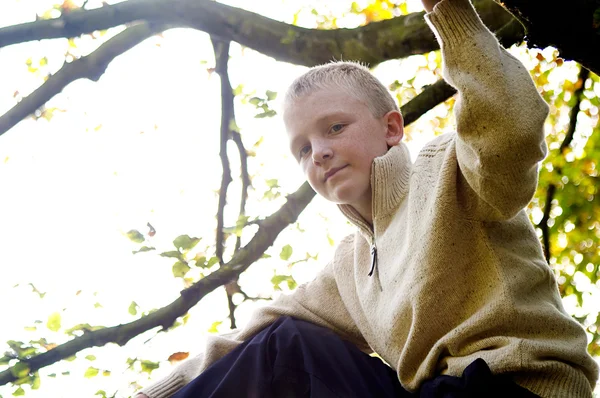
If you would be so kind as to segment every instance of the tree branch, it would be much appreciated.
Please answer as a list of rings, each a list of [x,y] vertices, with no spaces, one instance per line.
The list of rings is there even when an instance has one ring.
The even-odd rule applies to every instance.
[[[0,136],[7,131],[59,93],[70,83],[81,78],[85,78],[96,81],[101,77],[110,62],[119,55],[127,51],[151,36],[168,28],[167,25],[146,24],[142,23],[129,28],[110,39],[89,55],[77,59],[70,63],[65,63],[57,73],[48,77],[44,83],[30,95],[24,98],[12,108],[0,117]]]
[[[578,0],[570,1],[567,7],[561,0],[495,0],[504,7],[522,23],[527,31],[528,43],[540,47],[554,46],[558,49],[562,57],[574,60],[595,73],[600,75],[600,25],[594,18],[595,13],[600,13],[600,0]],[[557,29],[557,21],[560,21],[561,29]]]
[[[239,218],[244,217],[245,215],[245,208],[247,200],[248,194],[248,190],[251,185],[251,180],[249,175],[248,166],[248,155],[242,140],[241,135],[238,131],[232,131],[232,139],[235,143],[237,147],[240,158],[240,167],[242,183],[241,197],[240,199]],[[235,251],[239,249],[241,245],[241,237],[238,236],[236,240]]]
[[[231,134],[231,124],[235,120],[234,111],[233,95],[228,73],[228,66],[230,41],[221,41],[211,36],[215,56],[216,64],[215,70],[220,78],[222,108],[221,117],[220,140],[220,156],[222,168],[222,177],[219,198],[217,216],[216,245],[216,255],[221,266],[224,264],[223,256],[225,235],[224,232],[224,211],[226,204],[228,187],[232,180],[230,164],[227,152],[227,147]],[[227,297],[229,312],[230,326],[231,330],[236,328],[235,313],[236,306],[233,300],[233,295],[227,288],[228,282],[225,286],[225,290]],[[236,243],[239,242],[239,236]]]
[[[303,28],[276,21],[248,11],[207,0],[130,0],[92,10],[76,10],[55,19],[25,23],[0,29],[0,47],[28,41],[75,36],[141,20],[197,29],[225,40],[234,41],[280,61],[309,66],[325,63],[333,59],[361,60],[373,66],[386,60],[406,57],[438,49],[438,44],[423,18],[423,13],[415,13],[369,24],[355,29],[320,30]],[[496,30],[513,18],[506,11],[490,0],[473,0],[481,17],[491,30]]]
[[[219,154],[222,167],[222,176],[219,194],[217,217],[216,244],[216,255],[221,265],[224,265],[223,255],[224,247],[224,209],[226,205],[226,200],[228,187],[232,179],[230,165],[227,153],[227,146],[230,136],[230,125],[233,115],[233,95],[228,76],[229,42],[216,40],[211,37],[215,55],[216,65],[215,71],[220,77],[221,96],[222,104],[220,135],[220,150]]]

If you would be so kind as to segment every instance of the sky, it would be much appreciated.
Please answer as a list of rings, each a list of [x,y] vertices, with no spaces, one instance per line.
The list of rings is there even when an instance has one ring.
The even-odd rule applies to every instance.
[[[151,254],[132,254],[138,247],[123,235],[133,228],[146,234],[148,222],[158,231],[149,243],[163,251],[172,250],[171,240],[182,233],[203,238],[197,249],[212,246],[220,171],[218,140],[220,109],[218,76],[206,70],[215,65],[209,38],[205,33],[180,28],[149,39],[113,61],[98,82],[82,80],[72,83],[46,105],[58,109],[50,121],[28,118],[0,137],[0,320],[0,341],[38,339],[41,335],[58,344],[68,340],[63,331],[51,332],[45,326],[49,315],[59,311],[64,329],[79,323],[110,326],[136,319],[127,310],[134,300],[141,312],[164,306],[176,298],[182,288],[181,281],[172,277],[170,260]],[[215,321],[223,321],[218,330],[227,330],[225,293],[219,288],[193,309],[187,327],[160,334],[153,330],[131,341],[126,347],[107,346],[83,351],[77,357],[96,356],[95,361],[62,362],[39,373],[58,373],[56,378],[43,377],[41,390],[26,392],[31,397],[59,397],[92,396],[99,388],[124,397],[131,392],[129,382],[135,380],[142,385],[150,384],[146,376],[127,372],[127,357],[163,361],[175,351],[199,352],[202,340]],[[328,237],[337,241],[352,230],[333,206],[317,197],[298,220],[306,235],[302,236],[294,226],[285,230],[269,253],[274,257],[258,264],[243,275],[241,282],[249,295],[269,295],[272,289],[268,274],[290,272],[288,263],[278,260],[282,245],[293,243],[292,262],[317,253],[319,258],[298,264],[291,271],[298,283],[309,281],[333,253]],[[256,177],[247,214],[265,217],[283,204],[283,196],[272,202],[260,200],[267,187],[262,179],[277,179],[282,193],[293,193],[304,179],[287,150],[286,136],[279,116],[269,119],[254,119],[255,109],[236,102],[237,118],[247,149],[263,138],[248,166]],[[44,73],[54,73],[62,66],[69,44],[65,38],[49,41],[25,43],[0,49],[0,114],[9,110],[20,97],[30,94],[43,82]],[[264,96],[266,89],[279,93],[306,68],[282,63],[232,43],[229,74],[234,88],[243,83],[243,94]],[[415,57],[402,61],[391,61],[376,67],[375,74],[388,84],[401,76],[417,76],[419,85],[433,83],[438,77],[419,69],[430,62],[427,57]],[[53,1],[11,1],[0,15],[0,27],[27,21],[51,8]],[[306,1],[254,1],[252,11],[288,22]],[[415,126],[408,142],[413,158],[420,147],[433,136],[434,115],[445,116],[445,110],[439,106]],[[235,224],[239,184],[230,187],[231,209],[226,215],[226,225]],[[86,55],[99,45],[88,37],[76,40],[75,54]],[[246,302],[237,313],[238,323],[243,324],[255,307],[265,302]],[[89,366],[113,371],[110,377],[81,378]],[[320,1],[316,6],[339,14],[342,2]],[[46,55],[48,64],[32,74],[25,63],[30,57],[34,66]],[[299,25],[315,23],[309,7],[298,17]],[[0,387],[0,395],[10,397],[15,387]],[[238,165],[233,145],[229,153],[234,169]],[[165,364],[151,375],[156,377],[170,370]],[[248,7],[246,2],[230,0],[227,4]],[[409,10],[420,10],[419,3],[412,1]],[[279,97],[272,105],[278,111],[280,106]]]

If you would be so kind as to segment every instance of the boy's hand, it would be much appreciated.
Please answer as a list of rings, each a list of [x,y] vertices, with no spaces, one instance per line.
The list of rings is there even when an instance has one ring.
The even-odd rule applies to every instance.
[[[421,0],[424,7],[427,12],[431,12],[436,4],[440,2],[442,0]]]

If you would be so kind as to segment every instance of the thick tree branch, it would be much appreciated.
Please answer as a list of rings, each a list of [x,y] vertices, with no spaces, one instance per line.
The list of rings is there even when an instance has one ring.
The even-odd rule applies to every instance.
[[[0,47],[27,41],[65,37],[71,37],[141,20],[197,29],[226,40],[234,41],[281,61],[310,66],[328,62],[333,59],[361,60],[372,65],[388,60],[431,51],[439,48],[436,40],[424,21],[421,12],[369,24],[355,29],[320,30],[303,28],[276,21],[254,13],[208,0],[129,0],[117,4],[87,11],[77,10],[55,19],[32,22],[0,29]],[[490,29],[496,30],[513,18],[506,11],[490,0],[473,0],[479,13]]]
[[[81,336],[25,361],[32,373],[42,368],[69,357],[86,348],[114,343],[122,346],[134,337],[153,328],[160,327],[164,330],[173,325],[177,318],[185,314],[205,296],[218,287],[234,279],[262,256],[265,251],[271,246],[278,235],[285,227],[294,222],[314,196],[314,192],[306,182],[298,190],[287,197],[287,202],[277,211],[262,222],[257,232],[248,244],[235,253],[232,259],[226,264],[188,288],[182,291],[180,297],[170,304],[152,313],[132,322],[94,331],[86,332]],[[16,380],[10,368],[0,373],[0,386]]]
[[[566,150],[572,142],[577,125],[577,117],[580,110],[581,100],[585,89],[585,85],[590,73],[586,68],[581,67],[578,79],[581,85],[573,94],[575,99],[575,103],[571,109],[569,115],[569,123],[567,131],[563,140],[559,148],[560,156],[564,156]],[[556,183],[550,183],[547,189],[543,215],[542,219],[538,222],[537,227],[542,231],[542,240],[545,258],[549,264],[551,255],[550,230],[549,221],[551,216],[552,204],[557,188]],[[563,170],[558,166],[555,173],[560,176]]]
[[[517,18],[526,27],[528,42],[533,45],[540,47],[555,46],[563,58],[575,60],[595,73],[600,75],[600,23],[594,19],[594,13],[600,13],[600,0],[574,0],[567,3],[559,0],[495,0],[503,6]]]
[[[59,93],[70,83],[81,78],[85,78],[96,81],[101,77],[110,62],[115,58],[151,36],[168,28],[168,25],[153,25],[143,23],[129,28],[110,39],[96,50],[90,54],[65,64],[56,74],[52,75],[37,89],[30,95],[24,98],[6,113],[0,117],[0,136],[7,131]]]

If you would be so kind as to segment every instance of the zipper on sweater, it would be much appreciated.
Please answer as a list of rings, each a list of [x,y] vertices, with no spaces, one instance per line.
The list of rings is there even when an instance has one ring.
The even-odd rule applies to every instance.
[[[377,265],[377,249],[374,238],[371,245],[371,267],[369,272],[368,275],[370,277],[372,276]]]

